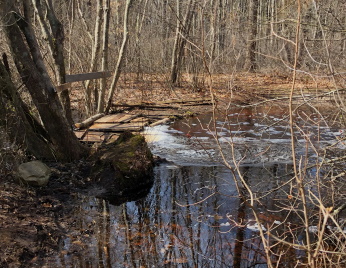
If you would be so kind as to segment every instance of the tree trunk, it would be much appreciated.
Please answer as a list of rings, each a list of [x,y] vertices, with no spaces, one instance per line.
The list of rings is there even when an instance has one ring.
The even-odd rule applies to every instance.
[[[128,15],[132,0],[127,0],[126,3],[124,18],[124,25],[123,40],[119,53],[117,64],[114,73],[107,100],[107,105],[105,110],[106,114],[109,113],[109,112],[111,105],[116,86],[119,79],[121,73],[124,56],[125,51],[126,51],[128,40]]]
[[[21,99],[16,88],[12,82],[7,67],[0,62],[0,126],[4,127],[6,130],[12,143],[14,143],[25,151],[39,159],[54,159],[54,155],[53,150],[50,144],[49,138],[46,132],[34,117],[31,115],[27,106]]]
[[[105,0],[104,6],[103,33],[102,51],[101,70],[103,71],[107,71],[108,69],[108,49],[109,33],[110,11],[110,0]],[[98,102],[97,113],[102,113],[104,110],[104,102],[106,87],[106,78],[102,78],[101,81],[100,85],[100,89],[98,97]]]
[[[136,21],[135,40],[135,46],[134,53],[137,63],[136,62],[137,67],[136,71],[137,79],[138,81],[143,75],[141,64],[141,45],[140,41],[141,37],[141,33],[144,19],[147,15],[146,13],[148,0],[145,0],[145,2],[143,5],[143,0],[140,0],[138,4],[142,11],[137,13]]]
[[[74,30],[75,24],[75,19],[76,5],[75,0],[72,0],[70,3],[69,10],[70,10],[68,18],[68,27],[69,31],[68,32],[69,36],[68,41],[68,62],[67,73],[71,74],[72,64],[71,66],[72,60],[72,38]]]
[[[210,19],[210,40],[211,46],[210,50],[209,67],[208,67],[210,72],[212,73],[213,71],[213,61],[215,56],[215,52],[217,43],[216,38],[217,34],[216,33],[216,29],[218,28],[217,21],[217,10],[216,1],[214,0],[212,0],[210,4],[211,8]],[[204,42],[204,40],[201,41]]]
[[[102,18],[103,8],[102,4],[103,0],[97,0],[97,14],[95,24],[94,35],[94,39],[92,49],[90,72],[95,72],[97,67],[97,62],[98,56],[100,49],[100,38],[101,34]],[[85,84],[86,95],[85,93],[86,100],[86,110],[88,115],[91,115],[93,110],[92,98],[91,93],[92,93],[90,85],[90,80],[87,80]]]
[[[175,37],[172,56],[171,69],[170,82],[173,86],[174,85],[177,83],[178,75],[178,54],[180,35],[179,36],[180,28],[180,4],[180,0],[177,0],[177,5],[176,3],[177,8],[177,12],[176,17],[177,15],[177,21]]]
[[[256,42],[257,34],[257,24],[258,8],[258,4],[259,4],[258,0],[250,0],[249,13],[249,24],[248,29],[249,29],[247,46],[246,51],[246,55],[245,64],[244,68],[249,71],[252,72],[256,70],[258,66],[257,65],[256,56],[257,40]]]
[[[57,94],[43,63],[42,56],[38,47],[36,38],[28,21],[19,17],[19,12],[15,7],[13,1],[7,0],[0,0],[0,16],[2,20],[3,29],[17,69],[25,86],[28,90],[39,113],[44,126],[49,136],[56,155],[56,159],[66,161],[79,159],[87,153],[87,149],[77,139],[63,113],[62,107]],[[29,51],[23,38],[22,32],[30,49]],[[22,30],[21,33],[18,24]]]
[[[66,74],[64,58],[64,35],[63,26],[57,18],[54,12],[53,5],[51,0],[45,0],[42,5],[40,0],[32,0],[32,2],[40,24],[42,33],[44,37],[48,42],[48,47],[50,51],[53,61],[54,71],[55,69],[56,82],[60,85],[65,83],[65,78]],[[70,99],[68,89],[64,89],[59,93],[59,97],[63,106],[63,109],[68,122],[72,127],[73,122],[70,104]],[[30,9],[29,4],[29,0],[24,0],[23,3],[26,11],[24,15],[26,21],[30,21],[31,15],[32,14],[28,13]]]
[[[182,63],[184,48],[186,43],[186,39],[190,31],[193,16],[196,2],[195,0],[189,0],[187,10],[183,21],[180,21],[179,17],[180,9],[180,0],[177,0],[177,18],[178,16],[177,22],[176,33],[173,51],[172,57],[171,70],[170,82],[172,85],[176,85],[181,67]]]

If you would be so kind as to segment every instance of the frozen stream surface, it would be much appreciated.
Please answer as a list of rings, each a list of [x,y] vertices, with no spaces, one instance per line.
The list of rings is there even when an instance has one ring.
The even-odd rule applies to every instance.
[[[291,146],[291,136],[287,116],[278,113],[275,115],[261,113],[253,114],[247,110],[240,110],[242,111],[229,114],[226,116],[219,116],[215,118],[215,125],[211,114],[176,122],[170,125],[162,125],[151,128],[147,128],[144,132],[153,153],[179,165],[202,165],[213,166],[222,164],[222,159],[220,153],[221,148],[227,162],[231,164],[235,162],[242,166],[255,165],[266,166],[276,164],[287,164],[292,163]],[[311,115],[308,123],[302,119],[298,120],[301,124],[294,134],[295,135],[296,153],[299,155],[305,155],[307,149],[309,152],[309,156],[312,160],[315,154],[311,147],[318,149],[322,146],[331,145],[342,134],[339,130],[321,126],[318,122],[318,115]]]

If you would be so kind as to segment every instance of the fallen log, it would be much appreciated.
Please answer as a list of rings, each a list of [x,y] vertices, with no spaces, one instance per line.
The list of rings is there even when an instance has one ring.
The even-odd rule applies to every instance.
[[[150,127],[152,127],[162,124],[164,124],[170,121],[170,118],[164,118],[164,119],[157,121],[151,124],[150,123]]]
[[[195,105],[199,105],[201,103],[212,103],[212,99],[208,98],[197,98],[195,99],[174,99],[170,100],[162,101],[157,102],[157,104],[179,104],[190,103],[194,103]]]
[[[94,115],[80,123],[76,123],[75,126],[76,128],[81,129],[86,128],[93,124],[94,122],[94,121],[98,120],[98,119],[103,117],[105,114],[103,113],[98,114]]]
[[[115,108],[118,107],[132,108],[149,109],[179,109],[179,107],[169,105],[165,105],[147,104],[142,104],[138,103],[140,104],[114,104],[111,106]]]

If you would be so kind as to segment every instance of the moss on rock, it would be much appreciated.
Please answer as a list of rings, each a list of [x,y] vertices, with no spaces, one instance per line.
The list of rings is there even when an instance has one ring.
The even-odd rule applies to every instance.
[[[96,180],[99,185],[105,189],[105,190],[101,196],[107,198],[107,197],[122,196],[141,191],[141,189],[152,183],[153,179],[153,157],[148,147],[144,137],[140,135],[134,135],[129,132],[124,132],[115,142],[101,146],[98,151],[94,156],[96,159],[93,169],[92,174],[93,179]]]

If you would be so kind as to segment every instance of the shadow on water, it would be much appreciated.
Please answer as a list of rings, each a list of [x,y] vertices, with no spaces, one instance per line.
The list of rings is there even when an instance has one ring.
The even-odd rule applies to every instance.
[[[134,190],[132,188],[131,191],[124,191],[123,190],[122,195],[112,195],[112,192],[110,193],[98,196],[96,197],[104,199],[111,205],[118,206],[124,203],[133,201],[138,200],[147,196],[149,193],[153,185],[153,182],[149,182],[151,183],[144,184]]]
[[[249,208],[239,197],[232,173],[220,164],[215,143],[211,138],[214,130],[208,127],[210,117],[204,117],[187,122],[181,121],[169,126],[160,126],[154,129],[148,130],[146,134],[153,153],[172,161],[155,167],[155,179],[151,188],[145,190],[139,200],[114,205],[107,201],[90,196],[78,196],[79,203],[74,212],[76,233],[70,233],[62,243],[61,255],[56,259],[56,265],[64,267],[253,267],[258,268],[267,267],[262,243],[259,234],[259,228],[275,230],[282,220],[279,215],[268,215],[266,212],[274,209],[274,202],[286,198],[289,186],[262,197],[261,201],[264,205],[260,214],[262,226],[257,225]],[[235,134],[234,141],[239,145],[236,149],[238,154],[246,154],[244,164],[239,168],[256,195],[260,196],[275,188],[287,178],[283,175],[291,171],[289,140],[289,135],[283,114],[278,113],[276,117],[269,114],[265,117],[267,121],[255,117],[249,112],[234,111],[227,119],[217,121],[219,137],[227,149],[228,142],[227,137],[230,133]],[[297,252],[288,252],[280,261],[287,267],[291,267],[289,257]]]

